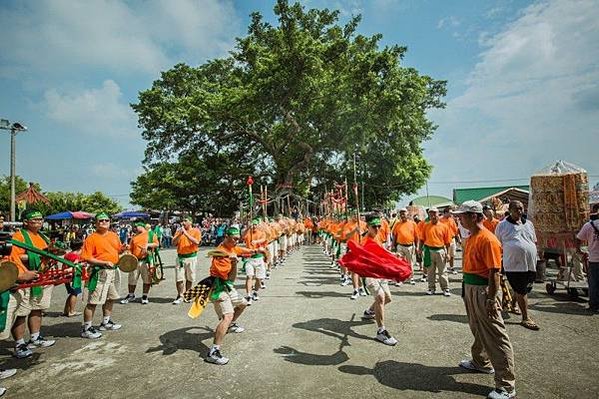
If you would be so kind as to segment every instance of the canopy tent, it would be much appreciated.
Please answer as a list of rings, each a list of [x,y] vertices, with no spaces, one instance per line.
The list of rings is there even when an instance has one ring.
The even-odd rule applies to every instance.
[[[528,185],[521,185],[517,186],[482,187],[472,188],[453,189],[453,199],[456,204],[461,204],[466,201],[471,200],[479,201],[481,203],[489,201],[494,197],[502,198],[506,197],[509,199],[517,199],[527,204],[530,187]]]
[[[68,211],[67,211],[55,214],[45,217],[46,220],[65,220],[69,219],[86,220],[90,219],[94,216],[93,215],[89,213],[81,211],[74,212]]]
[[[121,219],[128,219],[143,218],[141,219],[149,218],[149,214],[143,212],[135,211],[125,211],[120,213],[113,215],[114,218]]]
[[[36,190],[33,183],[30,182],[28,189],[21,193],[15,196],[15,201],[18,203],[34,204],[40,202],[44,203],[48,205],[50,204],[50,200],[45,196]]]
[[[421,206],[427,208],[434,207],[441,208],[454,205],[452,200],[446,197],[433,195],[428,196],[424,196],[415,198],[409,202],[415,206]]]

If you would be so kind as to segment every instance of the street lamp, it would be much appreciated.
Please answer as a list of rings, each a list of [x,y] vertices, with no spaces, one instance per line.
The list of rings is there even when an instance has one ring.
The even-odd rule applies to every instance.
[[[11,153],[10,168],[11,190],[10,197],[11,195],[10,212],[10,219],[13,223],[16,219],[15,180],[16,152],[16,141],[15,139],[18,132],[22,132],[27,130],[27,127],[17,122],[11,124],[8,120],[4,119],[0,119],[0,129],[6,130],[10,130],[11,138]]]

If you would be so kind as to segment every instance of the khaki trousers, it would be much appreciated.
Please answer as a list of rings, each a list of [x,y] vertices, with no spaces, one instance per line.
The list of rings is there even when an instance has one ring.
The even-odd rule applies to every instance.
[[[413,278],[414,272],[413,264],[413,260],[415,252],[415,246],[413,245],[408,247],[397,244],[396,249],[397,253],[407,261],[410,265],[410,266],[412,273],[411,278]]]
[[[428,287],[430,291],[435,291],[436,287],[436,275],[439,274],[439,282],[442,290],[448,290],[448,278],[447,269],[445,261],[446,252],[443,248],[442,250],[430,250],[431,262],[431,266],[427,270]]]
[[[495,370],[494,376],[496,388],[504,388],[511,393],[515,388],[514,360],[513,349],[500,312],[498,310],[494,317],[490,317],[487,312],[486,303],[488,286],[464,284],[464,301],[470,328],[475,340],[471,348],[473,362],[477,367],[490,369],[492,365]]]

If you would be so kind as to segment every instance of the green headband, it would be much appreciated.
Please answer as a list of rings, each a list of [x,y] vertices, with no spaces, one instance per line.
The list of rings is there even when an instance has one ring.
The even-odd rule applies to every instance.
[[[193,222],[193,220],[191,216],[185,216],[183,219],[183,221],[186,221]]]
[[[106,219],[110,219],[109,215],[106,213],[104,212],[100,212],[96,214],[95,217],[96,220]]]
[[[226,230],[226,235],[229,236],[240,236],[240,231],[238,228],[234,227],[231,227]]]
[[[367,223],[371,226],[381,226],[381,219],[377,217],[372,219]]]
[[[135,222],[134,225],[135,226],[137,227],[140,226],[145,228],[146,224],[145,222]]]
[[[259,222],[261,222],[259,218],[254,218],[253,220],[252,218],[252,223],[253,225],[257,225],[261,223]]]
[[[41,212],[36,210],[30,210],[25,213],[23,217],[24,220],[28,220],[40,218],[43,218],[43,216]]]

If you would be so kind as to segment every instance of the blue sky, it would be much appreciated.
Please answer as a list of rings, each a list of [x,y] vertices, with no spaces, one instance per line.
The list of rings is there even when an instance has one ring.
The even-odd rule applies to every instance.
[[[383,43],[409,46],[405,63],[438,79],[448,79],[447,109],[430,112],[439,128],[434,138],[424,145],[426,157],[434,166],[428,193],[450,196],[452,188],[460,187],[527,183],[529,175],[560,158],[587,168],[593,184],[599,180],[597,153],[599,138],[599,5],[596,0],[555,0],[533,1],[503,0],[470,1],[446,0],[306,0],[305,6],[339,9],[343,20],[358,12],[364,16],[358,31],[365,34],[383,33]],[[235,37],[245,34],[250,11],[259,11],[271,22],[273,1],[238,0],[116,1],[71,2],[66,0],[10,1],[0,2],[0,118],[23,122],[30,130],[17,138],[17,173],[28,180],[40,182],[44,190],[93,192],[100,189],[127,206],[130,183],[140,172],[145,145],[137,128],[135,115],[127,104],[136,102],[138,91],[148,88],[160,72],[181,61],[195,66],[208,59],[225,55],[232,47]],[[0,132],[0,175],[9,173],[9,136]]]

